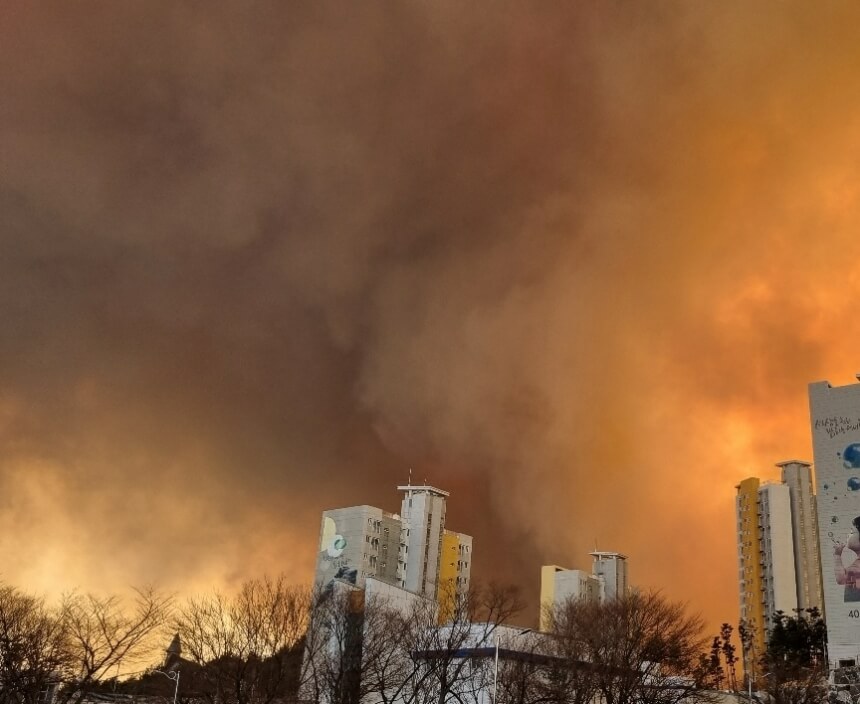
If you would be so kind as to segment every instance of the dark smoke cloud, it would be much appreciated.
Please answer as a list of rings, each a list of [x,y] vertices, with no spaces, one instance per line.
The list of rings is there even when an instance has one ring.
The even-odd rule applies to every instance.
[[[476,574],[519,581],[534,595],[542,561],[584,567],[593,544],[630,553],[634,581],[689,600],[715,622],[735,619],[732,484],[789,456],[809,457],[804,384],[820,377],[844,381],[853,370],[848,342],[857,292],[858,124],[852,8],[792,6],[495,3],[492,7],[448,2],[390,4],[209,2],[7,4],[0,15],[0,544],[3,577],[35,588],[110,587],[154,580],[180,591],[233,583],[266,569],[309,580],[321,509],[362,502],[397,508],[395,485],[412,475],[452,490],[449,526],[476,535]]]

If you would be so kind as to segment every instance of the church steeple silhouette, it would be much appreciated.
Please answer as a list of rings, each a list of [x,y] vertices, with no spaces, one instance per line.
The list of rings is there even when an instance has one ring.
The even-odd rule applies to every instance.
[[[172,665],[179,662],[181,659],[182,650],[180,637],[178,633],[176,633],[166,651],[166,655],[164,667],[168,668]]]

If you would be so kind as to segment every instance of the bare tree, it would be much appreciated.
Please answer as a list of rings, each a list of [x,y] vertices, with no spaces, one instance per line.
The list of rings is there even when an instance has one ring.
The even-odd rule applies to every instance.
[[[704,625],[699,617],[688,615],[683,605],[668,601],[658,593],[633,593],[601,603],[571,600],[559,606],[556,622],[565,625],[565,636],[576,642],[576,655],[589,664],[594,687],[607,704],[674,704],[710,701],[714,695],[703,687],[703,674],[699,667],[706,642],[703,636]],[[584,676],[579,685],[586,686]]]
[[[414,595],[394,601],[385,597],[371,596],[346,584],[336,584],[322,594],[315,608],[306,640],[305,669],[310,673],[302,698],[328,704],[439,704],[446,701],[471,702],[488,686],[488,663],[492,665],[493,635],[498,625],[520,610],[521,604],[516,590],[493,586],[475,587],[467,593],[459,593],[446,600],[446,622],[440,625],[438,603]]]
[[[277,700],[295,699],[300,683],[303,638],[309,621],[311,598],[309,590],[288,585],[283,577],[274,579],[264,578],[245,582],[235,598],[216,593],[209,596],[189,599],[176,613],[173,625],[183,644],[183,655],[189,661],[186,690],[214,704],[268,704]]]
[[[366,600],[364,608],[362,658],[362,679],[365,684],[363,700],[364,704],[408,704],[414,697],[413,683],[420,673],[421,661],[415,657],[427,629],[436,627],[437,606],[434,602],[415,596],[406,603],[396,604],[390,599],[377,597]]]
[[[417,704],[443,704],[452,699],[463,704],[476,701],[480,692],[486,690],[489,684],[489,669],[485,665],[492,661],[496,629],[521,611],[523,606],[517,589],[494,584],[484,585],[475,584],[468,592],[457,595],[450,607],[449,620],[442,624],[432,624],[423,630],[418,629],[413,656],[418,662],[419,666],[410,683],[410,695],[407,701]]]
[[[43,599],[25,594],[10,586],[0,584],[0,704],[35,704],[50,690],[56,687],[67,673],[71,660],[71,653],[63,622],[56,612],[46,607]]]
[[[590,702],[575,682],[578,671],[564,655],[564,642],[560,639],[530,632],[518,635],[515,630],[513,635],[506,633],[498,635],[500,654],[496,692],[496,700],[505,704],[566,704]]]
[[[151,654],[155,637],[159,636],[172,610],[172,599],[151,588],[136,590],[131,609],[127,609],[118,595],[102,597],[91,594],[71,594],[64,597],[61,607],[61,617],[71,653],[70,676],[60,695],[61,702],[80,702],[90,690],[122,665],[137,663]]]
[[[397,670],[397,659],[388,655],[398,647],[393,623],[389,625],[388,619],[395,617],[395,612],[387,607],[383,600],[367,598],[364,590],[345,583],[333,583],[319,593],[315,603],[305,642],[305,655],[303,663],[303,699],[330,704],[357,704],[372,696],[377,687],[389,688],[396,686],[394,680]]]
[[[0,703],[31,704],[52,690],[60,703],[79,702],[102,681],[109,677],[121,663],[131,664],[150,654],[153,638],[164,623],[172,602],[152,589],[136,591],[133,609],[128,613],[118,597],[71,594],[64,597],[58,608],[48,608],[43,599],[24,594],[12,587],[0,585]]]
[[[584,636],[584,629],[589,628],[588,617],[591,611],[587,604],[573,600],[561,603],[557,608],[546,607],[549,625],[549,635],[544,641],[543,649],[550,657],[538,674],[539,691],[543,691],[543,701],[565,704],[589,704],[593,701],[598,690],[598,679],[595,675],[590,659],[588,642]]]

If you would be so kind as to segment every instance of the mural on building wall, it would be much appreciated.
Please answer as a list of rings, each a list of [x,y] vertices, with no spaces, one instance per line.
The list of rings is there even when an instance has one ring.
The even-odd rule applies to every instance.
[[[844,602],[860,602],[860,515],[852,520],[852,528],[843,541],[830,530],[829,535],[833,544],[834,552],[834,574],[837,585],[844,585]],[[830,520],[834,523],[838,523],[838,516],[833,516]]]
[[[860,442],[852,442],[837,452],[835,465],[841,465],[842,475],[821,477],[821,508],[830,514],[828,535],[833,551],[833,575],[836,585],[843,587],[843,603],[860,602],[860,514],[860,457]],[[829,425],[831,439],[840,433],[833,433],[833,423]],[[840,427],[853,429],[853,423],[843,423]],[[856,610],[849,610],[849,618],[853,614],[857,618]]]
[[[323,528],[320,543],[320,563],[324,571],[331,576],[325,581],[329,583],[336,578],[355,584],[357,580],[358,572],[356,568],[350,565],[349,561],[344,554],[347,546],[347,539],[338,532],[335,520],[327,516],[323,520]]]
[[[860,645],[860,438],[858,434],[860,419],[852,414],[819,418],[814,422],[813,437],[816,453],[816,470],[818,490],[819,536],[821,551],[826,618],[831,644],[853,648]]]

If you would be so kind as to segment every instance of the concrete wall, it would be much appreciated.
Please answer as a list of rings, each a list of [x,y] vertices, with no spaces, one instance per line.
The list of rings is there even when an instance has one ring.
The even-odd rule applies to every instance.
[[[812,433],[818,507],[818,533],[825,613],[828,631],[828,649],[832,667],[842,661],[856,661],[860,652],[860,537],[854,524],[860,515],[860,383],[835,388],[826,382],[817,382],[809,386]]]
[[[792,615],[797,606],[796,574],[791,514],[790,488],[783,484],[767,484],[759,488],[759,511],[761,522],[760,556],[763,564],[762,581],[765,600],[764,604],[765,622],[768,631],[773,627],[773,615],[778,611]]]
[[[740,609],[741,619],[753,633],[753,645],[752,662],[756,661],[764,652],[766,630],[762,580],[762,566],[759,552],[761,540],[758,504],[760,480],[751,476],[737,485],[736,506],[739,577]]]
[[[374,576],[392,583],[397,583],[397,558],[400,540],[400,521],[394,516],[374,507],[364,505],[330,510],[323,512],[320,533],[320,541],[315,574],[315,584],[324,584],[336,578],[352,583],[359,587],[363,586],[367,576]]]
[[[822,579],[816,501],[814,490],[812,467],[809,463],[795,460],[778,463],[781,470],[783,483],[789,487],[791,498],[792,525],[797,585],[797,604],[800,609],[817,608],[823,612]]]
[[[398,488],[404,491],[404,496],[401,506],[401,516],[406,535],[401,537],[408,551],[405,557],[405,570],[401,576],[401,582],[405,588],[418,594],[432,598],[436,597],[443,532],[445,524],[446,492],[426,486],[407,486]]]

